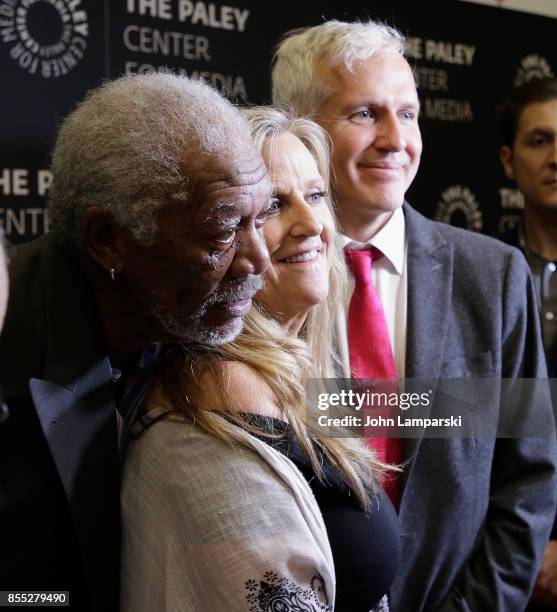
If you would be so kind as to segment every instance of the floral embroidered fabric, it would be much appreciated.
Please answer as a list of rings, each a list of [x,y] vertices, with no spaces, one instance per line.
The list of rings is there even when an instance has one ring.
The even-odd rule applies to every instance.
[[[262,581],[251,578],[245,582],[246,597],[250,612],[332,612],[332,608],[328,601],[323,578],[318,574],[314,575],[308,587],[298,585],[288,578],[279,576],[275,572],[269,571],[264,574]]]

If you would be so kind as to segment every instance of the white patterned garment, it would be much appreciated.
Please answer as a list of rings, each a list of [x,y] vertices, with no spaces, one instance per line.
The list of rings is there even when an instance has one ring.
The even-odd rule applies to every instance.
[[[332,612],[335,598],[333,561],[324,523],[315,499],[304,477],[290,460],[263,442],[240,429],[250,448],[229,445],[205,433],[175,414],[154,422],[129,444],[123,475],[122,494],[123,527],[121,612],[214,612],[218,610],[250,612],[272,609],[289,611]]]
[[[369,612],[389,612],[389,608],[388,597],[387,595],[384,595],[377,605]]]

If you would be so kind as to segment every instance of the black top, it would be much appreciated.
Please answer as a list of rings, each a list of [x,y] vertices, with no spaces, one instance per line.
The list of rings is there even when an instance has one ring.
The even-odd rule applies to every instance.
[[[322,513],[332,551],[336,576],[336,612],[367,612],[378,604],[393,582],[400,560],[400,544],[397,515],[387,495],[382,491],[373,499],[369,515],[364,512],[359,502],[342,477],[328,461],[323,461],[324,483],[317,478],[310,464],[297,443],[287,423],[277,419],[256,415],[249,415],[249,422],[264,431],[282,435],[275,439],[264,435],[258,436],[262,440],[292,460],[307,480]]]
[[[538,307],[540,311],[542,336],[548,369],[550,377],[557,377],[557,261],[547,260],[529,248],[526,242],[523,220],[516,226],[499,236],[501,240],[520,249],[523,253],[531,270],[538,299]]]

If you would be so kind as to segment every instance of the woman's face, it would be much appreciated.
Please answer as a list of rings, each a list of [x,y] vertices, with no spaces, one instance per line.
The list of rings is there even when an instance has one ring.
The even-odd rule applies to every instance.
[[[333,218],[325,200],[324,181],[311,154],[301,141],[291,133],[285,132],[275,140],[271,156],[271,147],[267,145],[263,148],[263,156],[268,167],[273,185],[273,201],[269,218],[264,227],[264,234],[270,256],[271,264],[267,270],[265,287],[257,297],[277,320],[288,325],[290,320],[304,318],[309,308],[325,299],[328,293],[330,271],[335,233]]]

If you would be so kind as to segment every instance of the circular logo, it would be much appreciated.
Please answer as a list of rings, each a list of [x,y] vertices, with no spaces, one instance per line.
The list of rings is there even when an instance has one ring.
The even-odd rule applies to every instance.
[[[81,60],[87,48],[89,29],[86,11],[81,8],[81,0],[0,0],[0,40],[9,47],[9,54],[19,67],[31,74],[47,78],[56,78],[69,73]]]
[[[467,187],[460,185],[453,185],[445,190],[437,204],[437,209],[435,215],[435,220],[450,224],[459,227],[476,231],[481,231],[483,226],[482,214],[478,203],[473,193]]]
[[[533,79],[540,78],[553,77],[554,75],[550,64],[544,57],[535,54],[531,54],[524,57],[521,61],[514,80],[514,86],[517,87],[524,83]]]

